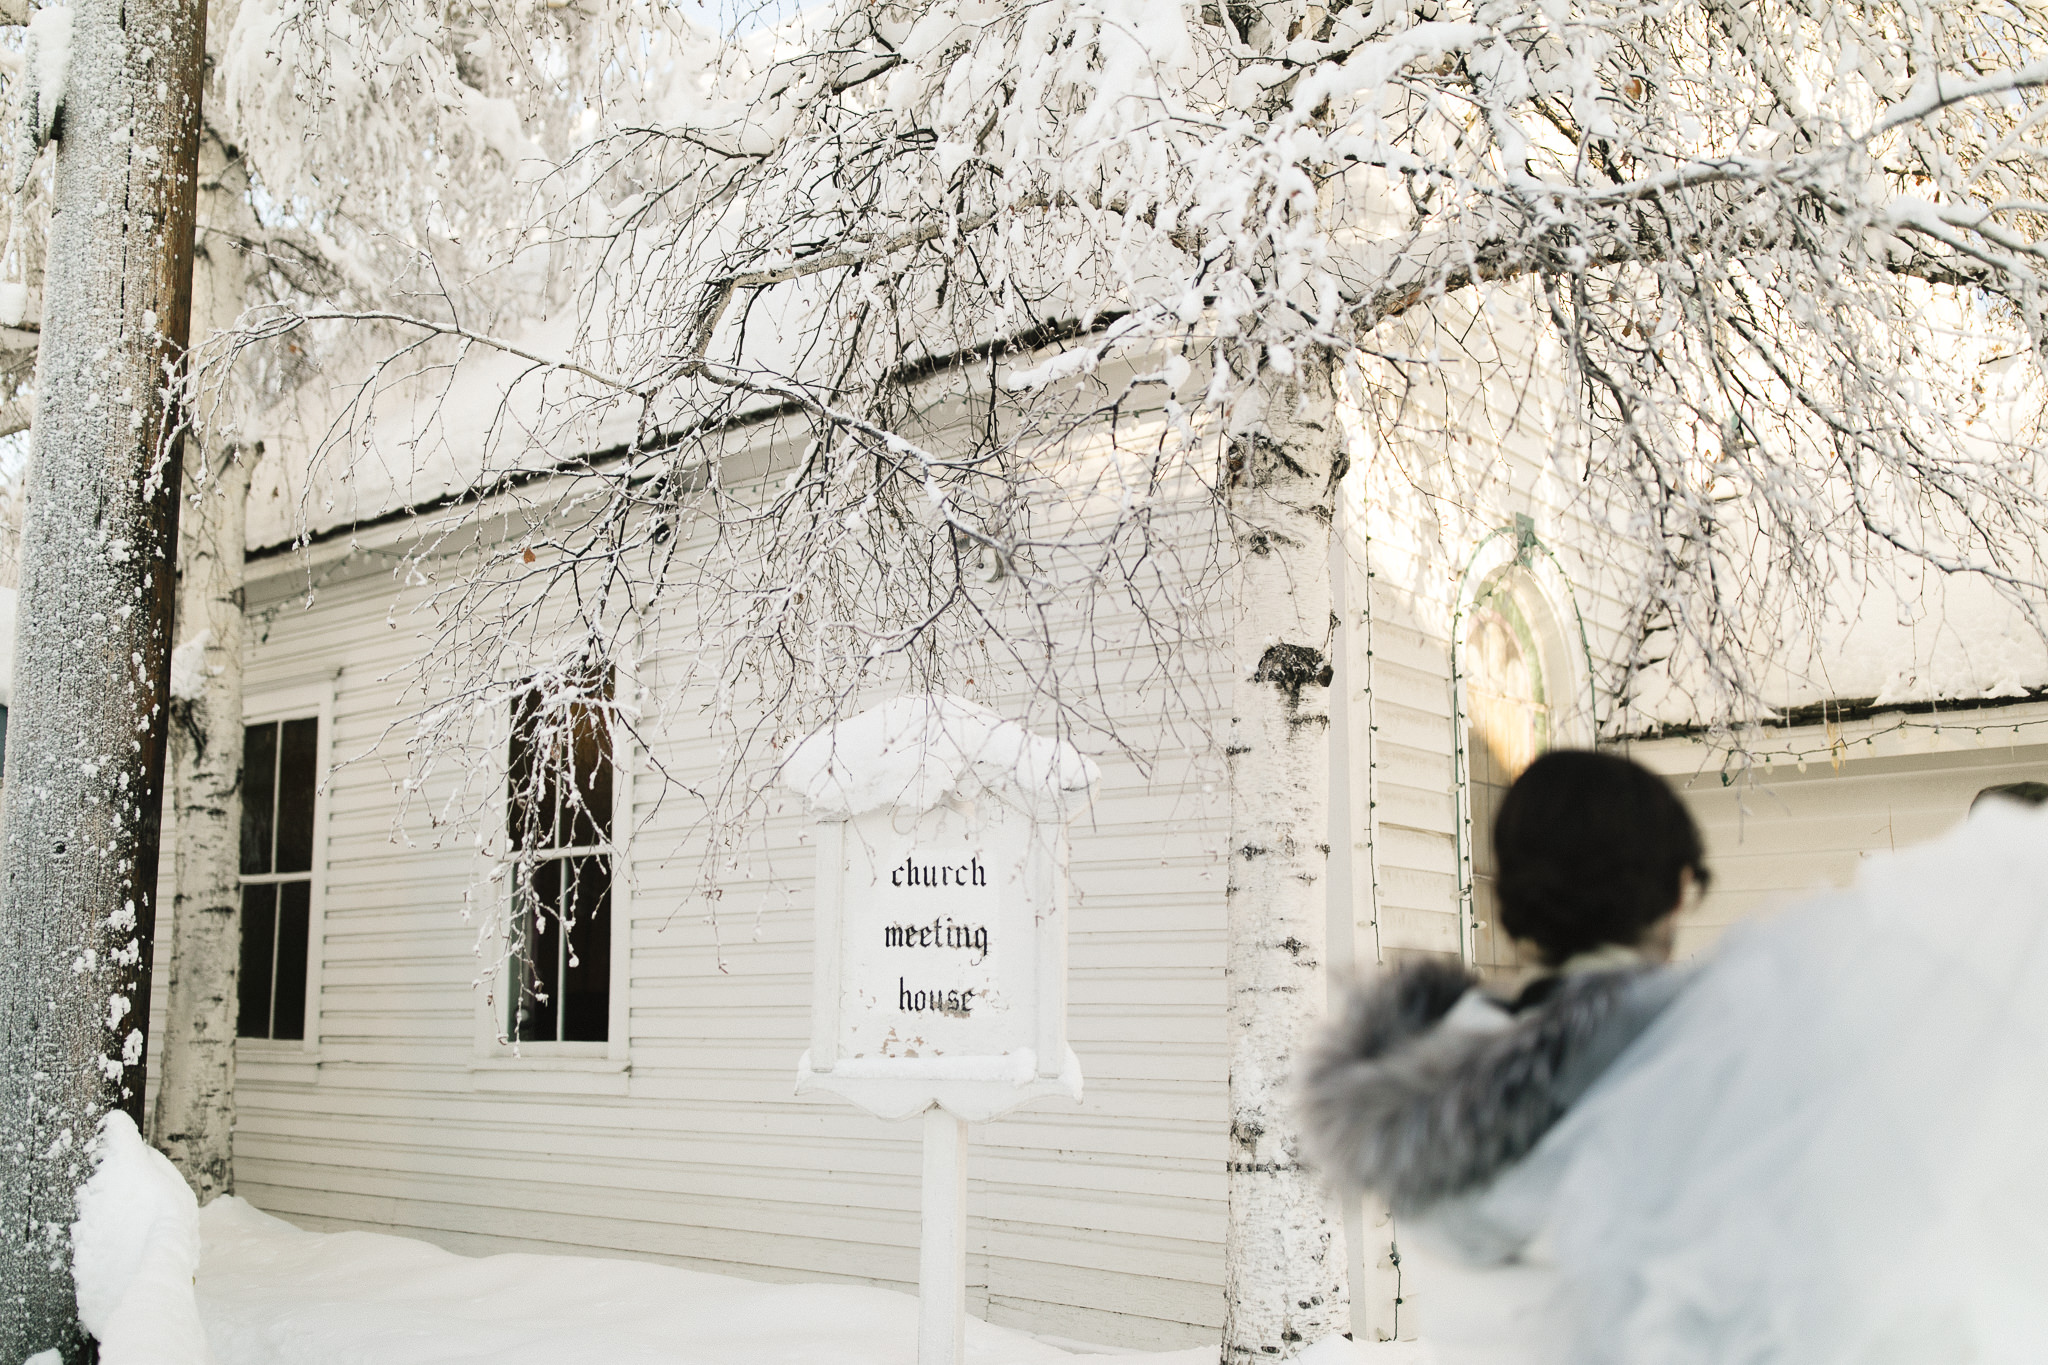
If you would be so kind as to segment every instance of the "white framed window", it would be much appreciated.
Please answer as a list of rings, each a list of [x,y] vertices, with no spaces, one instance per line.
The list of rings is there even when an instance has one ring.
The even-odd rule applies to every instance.
[[[1595,736],[1590,660],[1571,582],[1527,517],[1518,517],[1480,542],[1461,582],[1451,641],[1460,957],[1487,975],[1513,975],[1527,968],[1515,941],[1499,928],[1491,830],[1501,802],[1512,783],[1539,754],[1558,745],[1591,745]]]
[[[328,772],[333,688],[325,684],[256,695],[244,706],[244,758],[240,828],[241,948],[237,990],[237,1036],[242,1044],[268,1050],[309,1052],[317,1049],[321,950],[326,877],[328,812],[324,782]]]
[[[1513,970],[1525,966],[1516,942],[1498,928],[1497,871],[1490,832],[1509,787],[1537,756],[1552,746],[1549,693],[1543,655],[1530,620],[1531,606],[1511,575],[1495,580],[1468,612],[1463,643],[1468,806],[1471,831],[1469,875],[1474,963],[1483,970]]]
[[[572,687],[514,688],[505,716],[502,871],[505,902],[501,962],[486,1021],[481,1069],[623,1071],[628,1052],[629,870],[625,840],[631,812],[630,746],[618,717],[617,696],[632,693],[625,670],[609,670]]]

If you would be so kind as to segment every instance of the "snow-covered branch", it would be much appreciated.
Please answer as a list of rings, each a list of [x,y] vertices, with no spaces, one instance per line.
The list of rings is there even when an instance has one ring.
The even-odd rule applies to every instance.
[[[411,70],[410,82],[329,80],[324,137],[372,115],[351,89],[407,90],[452,111],[497,183],[460,208],[489,229],[413,236],[408,287],[437,301],[287,299],[252,336],[362,323],[420,333],[453,350],[410,350],[423,376],[487,351],[579,382],[508,404],[475,480],[560,462],[582,432],[628,427],[636,457],[577,479],[606,512],[576,564],[604,563],[619,592],[748,602],[746,612],[708,611],[697,657],[729,661],[714,690],[850,697],[875,653],[825,639],[988,638],[977,572],[1046,589],[1056,559],[1108,573],[1186,496],[1211,497],[1230,477],[1216,440],[1261,426],[1261,388],[1321,355],[1355,359],[1382,450],[1436,439],[1413,395],[1559,376],[1574,396],[1554,437],[1595,525],[1615,527],[1642,629],[1607,686],[1619,715],[1650,673],[1698,678],[1697,709],[1732,722],[1759,710],[1758,623],[1807,601],[1840,556],[1905,550],[2026,599],[2048,578],[2029,511],[2041,498],[2036,383],[1982,395],[1981,361],[2043,351],[2048,11],[1959,0],[1933,8],[1813,12],[1787,2],[1576,0],[1567,5],[1122,7],[1107,0],[926,0],[822,7],[735,35],[624,1],[580,6],[574,27],[461,11],[476,37],[419,46],[411,9],[343,22],[344,7],[245,11],[233,31],[310,55],[327,72]],[[1120,455],[1103,515],[1053,517],[1084,432],[1121,429],[1142,415],[1153,453],[1138,465]],[[724,478],[730,434],[762,421],[790,425],[792,485],[762,501]],[[917,562],[950,586],[935,616],[929,592],[851,594],[822,587],[825,566],[850,583],[895,574],[908,525],[935,536]],[[730,550],[714,574],[625,528],[689,526]],[[521,339],[517,284],[546,277],[547,344]],[[1084,690],[1058,678],[1039,636],[1038,686],[1065,707]],[[595,597],[578,587],[563,602],[598,635]],[[483,116],[494,99],[520,116],[510,132]]]

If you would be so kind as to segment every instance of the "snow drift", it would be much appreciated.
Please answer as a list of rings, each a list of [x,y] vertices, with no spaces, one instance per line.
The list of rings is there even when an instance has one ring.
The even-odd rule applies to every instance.
[[[195,1298],[194,1282],[201,1258],[199,1211],[194,1194],[167,1158],[146,1145],[128,1115],[117,1110],[102,1118],[92,1151],[95,1171],[78,1195],[79,1218],[72,1228],[74,1274],[80,1321],[98,1342],[100,1365],[213,1365]]]
[[[593,1257],[524,1254],[466,1257],[414,1239],[362,1231],[323,1233],[302,1230],[229,1195],[201,1209],[167,1160],[144,1145],[125,1115],[112,1115],[101,1126],[95,1175],[81,1196],[81,1219],[74,1229],[81,1314],[100,1340],[103,1365],[620,1365],[906,1365],[915,1358],[918,1305],[913,1295],[858,1284],[768,1284],[664,1265]],[[1137,1365],[1213,1365],[1216,1347],[1099,1356],[1077,1354],[1024,1332],[968,1319],[965,1365],[1063,1365],[1111,1358]],[[1313,1365],[1427,1365],[1427,1350],[1412,1342],[1368,1348],[1332,1338],[1302,1357]]]
[[[201,1216],[207,1247],[199,1298],[222,1365],[760,1365],[906,1365],[916,1357],[917,1301],[909,1294],[852,1284],[767,1284],[663,1265],[585,1257],[521,1254],[466,1258],[419,1241],[359,1231],[324,1234],[301,1231],[231,1196],[211,1203]],[[1020,1332],[968,1319],[965,1365],[1072,1365],[1075,1355]],[[1147,1365],[1211,1365],[1217,1354],[1213,1347],[1123,1358]]]

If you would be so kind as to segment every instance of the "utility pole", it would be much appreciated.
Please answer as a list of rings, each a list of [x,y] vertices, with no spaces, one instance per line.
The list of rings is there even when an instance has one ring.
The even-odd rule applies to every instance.
[[[73,0],[68,9],[39,9],[29,26],[37,131],[57,144],[21,574],[13,697],[7,743],[8,808],[0,854],[0,1361],[17,1362],[51,1348],[76,1365],[91,1351],[77,1321],[69,1242],[77,1189],[89,1173],[87,1147],[103,1115],[118,1108],[141,1120],[175,580],[183,378],[188,337],[205,23],[205,0]]]

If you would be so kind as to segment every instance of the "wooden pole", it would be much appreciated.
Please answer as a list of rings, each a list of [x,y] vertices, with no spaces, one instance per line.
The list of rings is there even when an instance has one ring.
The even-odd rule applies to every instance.
[[[918,1365],[960,1365],[964,1355],[967,1124],[935,1104],[924,1111]]]
[[[77,1322],[69,1236],[89,1145],[108,1110],[142,1120],[183,435],[179,403],[189,325],[206,0],[77,0],[35,11],[47,41],[67,43],[61,88],[39,91],[55,105],[55,157],[7,749],[8,805],[0,861],[0,1362],[10,1365],[53,1349],[67,1365],[88,1360],[90,1348]]]

